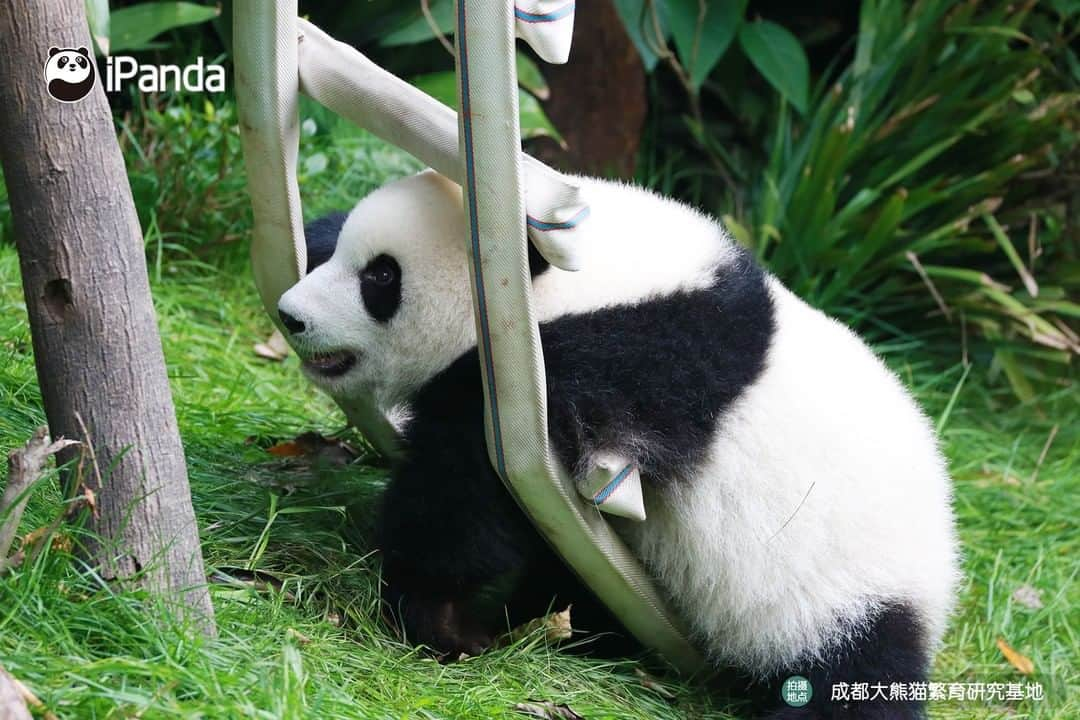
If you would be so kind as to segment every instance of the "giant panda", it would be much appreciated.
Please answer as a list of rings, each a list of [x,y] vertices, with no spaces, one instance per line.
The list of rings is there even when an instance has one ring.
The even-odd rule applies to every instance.
[[[686,206],[632,186],[578,177],[590,205],[581,271],[566,272],[550,266],[530,247],[530,269],[547,375],[549,433],[555,453],[570,473],[581,474],[599,451],[632,457],[641,470],[648,519],[613,523],[683,615],[694,640],[716,667],[734,672],[773,717],[919,717],[919,701],[832,702],[833,683],[923,683],[953,602],[958,560],[949,477],[929,421],[893,374],[849,329],[800,300],[731,240],[718,223]],[[490,465],[484,444],[482,390],[468,273],[461,188],[446,178],[428,171],[381,187],[361,201],[349,215],[325,220],[311,240],[321,263],[280,299],[279,313],[309,379],[336,399],[371,398],[400,424],[405,446],[382,500],[377,541],[383,560],[384,597],[411,640],[451,655],[481,652],[507,623],[501,605],[521,598],[520,587],[550,565],[551,552],[515,504]],[[792,675],[808,679],[813,693],[809,705],[791,708],[779,700],[779,684]]]

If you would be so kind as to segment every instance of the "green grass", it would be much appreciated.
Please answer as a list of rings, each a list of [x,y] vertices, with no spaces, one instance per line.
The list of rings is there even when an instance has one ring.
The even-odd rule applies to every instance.
[[[343,431],[342,415],[301,380],[294,357],[280,364],[258,360],[250,348],[272,329],[259,306],[240,239],[247,228],[238,182],[214,185],[217,165],[201,176],[198,162],[185,169],[190,187],[217,187],[216,206],[206,213],[193,212],[171,189],[154,190],[149,173],[165,176],[184,162],[184,155],[139,159],[129,145],[144,223],[151,215],[167,243],[147,233],[154,292],[205,553],[210,568],[238,580],[211,585],[220,634],[215,640],[193,639],[164,606],[133,590],[107,586],[56,544],[37,559],[0,580],[0,664],[28,685],[59,718],[169,717],[364,718],[512,718],[514,704],[533,699],[566,703],[586,718],[724,718],[736,710],[698,687],[669,676],[660,679],[673,700],[640,683],[635,659],[613,662],[570,656],[536,638],[446,667],[396,640],[378,614],[377,559],[367,552],[372,504],[387,476],[384,467],[363,461],[345,470],[292,467],[265,452],[270,443],[307,430]],[[932,703],[932,716],[947,718],[1080,718],[1077,627],[1080,494],[1080,431],[1075,390],[1067,386],[1019,406],[1005,381],[976,366],[961,385],[961,368],[942,370],[918,359],[918,348],[906,341],[887,357],[938,420],[956,480],[956,504],[966,560],[959,608],[933,676],[940,682],[1042,682],[1048,698],[1040,703]],[[19,445],[43,420],[14,250],[0,244],[0,451]],[[324,208],[347,206],[361,192],[413,166],[385,147],[321,117],[308,152],[329,152],[327,168],[304,175],[305,191]],[[53,474],[37,487],[21,529],[27,533],[56,517],[61,500]],[[1023,679],[994,646],[1000,636],[1035,662],[1036,673]],[[1044,608],[1032,611],[1010,599],[1025,584],[1040,590]],[[226,241],[223,249],[180,242],[191,237]],[[1038,460],[1054,426],[1059,430],[1041,465]],[[206,143],[230,143],[210,135]],[[257,570],[258,588],[247,582]]]

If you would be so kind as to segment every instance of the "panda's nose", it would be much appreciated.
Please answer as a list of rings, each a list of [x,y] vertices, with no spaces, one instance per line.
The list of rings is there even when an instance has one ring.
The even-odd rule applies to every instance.
[[[301,334],[305,331],[306,327],[305,323],[279,308],[279,317],[286,330],[293,336]]]

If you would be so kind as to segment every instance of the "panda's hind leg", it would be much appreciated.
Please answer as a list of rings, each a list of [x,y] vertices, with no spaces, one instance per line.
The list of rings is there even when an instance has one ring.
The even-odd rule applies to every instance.
[[[929,654],[922,624],[913,609],[905,603],[895,602],[884,606],[865,630],[823,660],[804,664],[796,663],[778,673],[773,680],[761,688],[763,697],[770,698],[761,705],[766,720],[912,720],[925,717],[923,701],[913,699],[912,688],[926,688]],[[807,678],[812,689],[810,702],[800,707],[792,707],[781,698],[783,682],[793,676]],[[866,688],[866,698],[856,688]]]

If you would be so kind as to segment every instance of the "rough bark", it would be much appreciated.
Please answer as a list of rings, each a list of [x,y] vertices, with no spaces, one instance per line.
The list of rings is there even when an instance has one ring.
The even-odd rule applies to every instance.
[[[83,0],[6,0],[0,3],[0,158],[10,198],[39,384],[52,436],[77,439],[92,448],[101,477],[88,471],[82,480],[96,493],[100,517],[90,520],[92,530],[103,540],[87,550],[106,578],[136,577],[149,589],[184,602],[199,613],[193,617],[211,632],[213,620],[184,459],[151,298],[141,232],[101,80],[84,100],[69,104],[56,101],[48,93],[42,72],[51,46],[91,48]],[[69,448],[58,456],[63,463],[75,456]]]
[[[574,39],[569,61],[566,65],[540,65],[551,91],[551,97],[544,105],[547,114],[566,141],[566,151],[550,140],[539,140],[529,149],[539,158],[562,169],[600,176],[629,178],[633,175],[647,108],[646,77],[641,60],[611,0],[594,0],[588,3],[578,3],[575,16]]]

